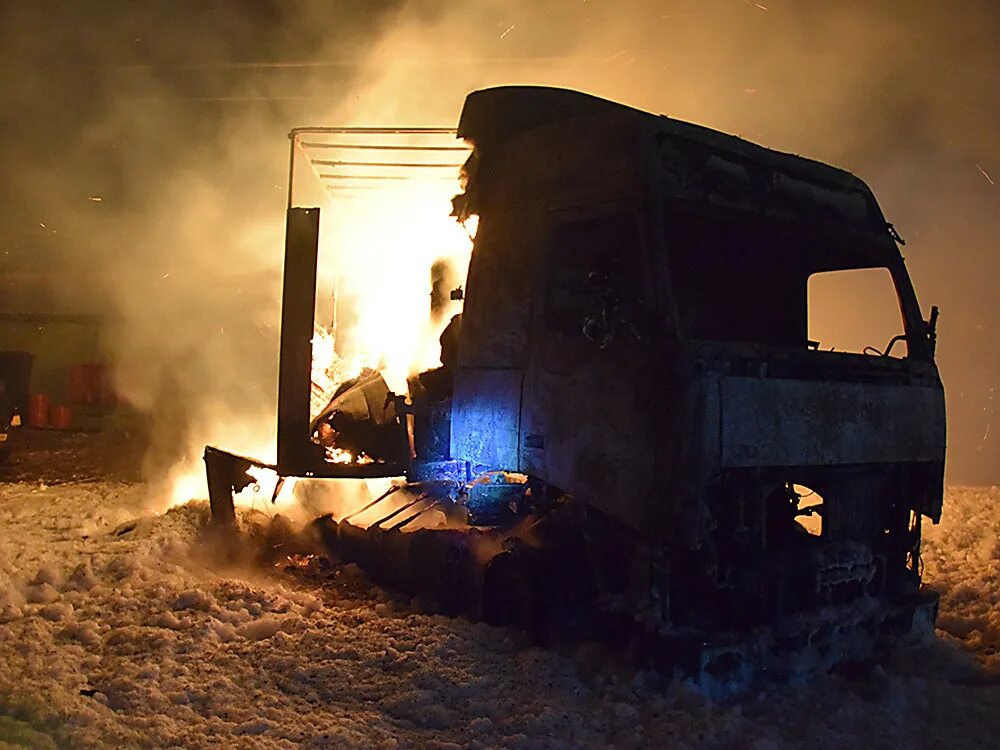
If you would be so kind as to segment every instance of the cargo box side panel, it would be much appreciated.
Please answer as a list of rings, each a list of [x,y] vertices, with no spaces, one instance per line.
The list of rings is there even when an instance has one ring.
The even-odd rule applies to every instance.
[[[497,369],[461,368],[457,373],[452,408],[451,457],[493,469],[517,470],[518,466],[519,420],[522,383],[522,369]]]

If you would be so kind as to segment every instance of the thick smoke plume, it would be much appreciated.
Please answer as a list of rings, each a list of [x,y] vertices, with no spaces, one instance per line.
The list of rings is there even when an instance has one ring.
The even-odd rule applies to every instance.
[[[508,82],[568,86],[736,134],[771,147],[804,154],[849,169],[866,180],[907,242],[904,252],[926,315],[932,303],[942,306],[939,359],[948,390],[950,422],[950,478],[960,482],[1000,482],[1000,432],[989,427],[997,412],[992,390],[1000,383],[1000,352],[990,344],[1000,326],[993,245],[1000,226],[999,54],[993,37],[1000,15],[994,3],[723,1],[529,3],[493,2],[306,3],[209,3],[186,9],[179,4],[154,4],[143,11],[106,3],[99,12],[14,4],[4,14],[0,43],[12,91],[1,104],[15,147],[2,168],[14,194],[6,204],[6,226],[72,223],[74,240],[61,246],[65,262],[81,270],[101,269],[97,283],[72,291],[117,314],[119,323],[106,343],[126,395],[153,414],[155,429],[147,468],[152,477],[196,456],[203,442],[222,441],[235,450],[265,450],[272,438],[287,129],[302,124],[453,125],[467,91]]]

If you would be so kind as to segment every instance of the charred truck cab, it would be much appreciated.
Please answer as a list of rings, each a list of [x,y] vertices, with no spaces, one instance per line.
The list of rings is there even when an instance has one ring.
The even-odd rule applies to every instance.
[[[943,389],[934,360],[936,308],[925,322],[897,245],[900,241],[864,182],[845,171],[707,129],[568,90],[505,86],[468,95],[457,132],[475,147],[465,167],[466,188],[453,202],[457,217],[479,216],[460,326],[451,327],[458,352],[445,368],[450,385],[433,397],[411,387],[416,443],[404,470],[415,480],[448,471],[465,483],[455,502],[478,535],[497,527],[499,551],[475,580],[476,616],[552,632],[580,622],[563,614],[582,604],[601,613],[599,631],[617,618],[641,631],[645,652],[663,664],[701,677],[793,673],[871,656],[882,644],[932,628],[937,596],[921,588],[920,534],[922,517],[938,522],[942,508],[945,429]],[[893,282],[900,312],[900,335],[860,353],[832,351],[808,338],[808,289],[814,275],[856,269],[883,269]],[[489,472],[514,472],[528,478],[521,486]],[[342,538],[344,525],[329,521],[329,537]],[[483,472],[499,481],[470,482]]]

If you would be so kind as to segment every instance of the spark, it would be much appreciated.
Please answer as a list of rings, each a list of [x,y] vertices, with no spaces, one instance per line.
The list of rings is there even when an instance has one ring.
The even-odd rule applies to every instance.
[[[168,273],[163,274],[163,275],[161,278],[161,280],[163,280],[167,279],[170,275],[169,271]]]
[[[42,228],[46,228],[46,225],[43,223],[41,222],[39,223]]]
[[[504,32],[500,34],[499,38],[502,39],[511,31],[515,28],[516,24],[512,24],[511,26],[507,28]]]
[[[994,181],[988,173],[978,164],[975,165],[980,172],[988,181],[991,185],[995,185]]]
[[[749,4],[754,6],[762,11],[767,11],[768,7],[752,0],[744,0]]]
[[[92,202],[102,202],[102,197],[94,195],[88,197],[88,200]]]
[[[755,88],[746,88],[742,90],[745,93],[755,93],[759,90]]]

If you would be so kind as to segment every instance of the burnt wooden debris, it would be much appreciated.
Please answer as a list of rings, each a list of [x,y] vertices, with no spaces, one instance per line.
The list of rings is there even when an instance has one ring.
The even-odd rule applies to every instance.
[[[921,585],[920,532],[923,517],[938,522],[942,506],[945,433],[943,388],[934,359],[936,308],[925,322],[892,230],[867,185],[847,171],[570,90],[506,86],[471,93],[456,134],[475,145],[453,213],[480,219],[464,295],[464,311],[442,337],[443,367],[411,379],[409,396],[359,408],[344,390],[310,427],[284,410],[279,415],[279,474],[306,476],[407,476],[418,488],[403,506],[398,496],[375,499],[366,513],[391,500],[383,517],[366,528],[327,517],[315,526],[328,551],[362,565],[377,578],[408,592],[435,597],[444,611],[527,628],[544,641],[573,633],[616,639],[669,672],[686,673],[724,689],[765,675],[787,676],[871,657],[888,645],[932,631],[938,599]],[[904,331],[884,348],[861,354],[827,351],[807,337],[806,282],[816,272],[885,268],[895,285]],[[313,221],[289,214],[285,280],[286,330],[282,332],[282,404],[306,406],[309,385],[287,368],[309,368],[301,353],[313,328],[304,316],[316,293]],[[323,421],[339,413],[362,448],[366,418],[377,424],[370,464],[330,464],[318,444]],[[214,518],[233,525],[232,495],[251,460],[207,449]],[[447,512],[448,529],[417,528],[430,508]],[[807,531],[807,520],[822,519],[820,533]],[[444,295],[438,268],[434,300]]]

